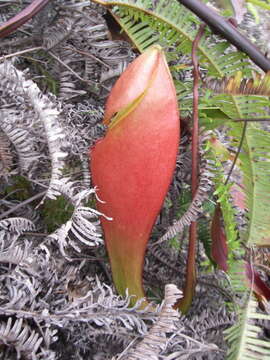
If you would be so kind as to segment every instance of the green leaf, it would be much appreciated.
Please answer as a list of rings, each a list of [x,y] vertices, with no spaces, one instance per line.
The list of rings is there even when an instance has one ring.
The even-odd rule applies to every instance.
[[[241,235],[248,245],[257,245],[261,246],[270,245],[270,171],[270,133],[261,129],[259,125],[252,122],[248,122],[244,136],[244,139],[239,157],[241,163],[240,168],[243,175],[243,184],[247,207],[248,211],[247,215],[249,220],[247,231]],[[220,88],[220,94],[213,96],[212,103],[216,106],[231,119],[264,118],[269,118],[270,101],[269,98],[270,86],[269,82],[270,78],[268,74],[263,77],[257,77],[253,79],[241,79],[242,75],[238,73],[236,77],[228,79],[222,80],[221,84],[216,83],[214,86],[215,90]],[[231,121],[226,123],[230,128],[229,134],[231,135],[231,145],[237,147],[243,131],[243,122],[235,122]]]
[[[175,0],[168,1],[164,0],[153,1],[145,0],[136,0],[100,1],[96,0],[96,2],[101,3],[107,6],[113,6],[113,12],[119,19],[119,23],[139,50],[142,51],[154,43],[158,43],[167,49],[167,55],[178,60],[180,54],[186,54],[190,55],[193,41],[197,33],[200,22],[191,12]],[[198,45],[198,55],[200,64],[207,69],[210,75],[221,77],[232,74],[241,69],[245,72],[249,72],[250,66],[246,56],[242,53],[234,50],[227,41],[220,39],[218,42],[214,39],[211,30],[206,30],[205,34]]]
[[[239,321],[232,327],[224,331],[226,337],[224,338],[228,341],[229,347],[228,352],[226,360],[245,360],[249,359],[258,360],[268,360],[270,357],[270,342],[260,339],[261,328],[254,324],[254,320],[258,320],[262,318],[269,321],[270,319],[270,315],[266,314],[262,314],[258,311],[257,307],[257,303],[252,296],[248,298],[246,305],[245,310],[241,313]]]

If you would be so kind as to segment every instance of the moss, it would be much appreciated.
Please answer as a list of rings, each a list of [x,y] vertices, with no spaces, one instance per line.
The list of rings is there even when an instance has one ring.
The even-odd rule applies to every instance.
[[[12,176],[9,180],[9,184],[5,187],[4,192],[4,197],[5,197],[9,200],[14,200],[23,201],[27,199],[32,196],[33,196],[33,194],[30,182],[24,177],[19,175],[15,175],[17,176]]]

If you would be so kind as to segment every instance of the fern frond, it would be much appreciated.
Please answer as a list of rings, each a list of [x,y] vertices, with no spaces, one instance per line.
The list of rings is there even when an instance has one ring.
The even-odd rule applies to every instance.
[[[0,325],[0,343],[9,346],[14,346],[17,352],[18,356],[23,355],[29,359],[33,358],[40,346],[43,340],[38,333],[30,329],[28,325],[24,323],[23,319],[17,319],[12,325],[12,319],[10,316],[5,324],[3,321]]]
[[[240,259],[238,259],[238,261],[231,262],[228,275],[229,285],[235,299],[236,299],[238,295],[238,304],[234,304],[237,306],[240,302],[242,304],[245,300],[245,299],[249,294],[246,277],[245,276],[245,265],[244,260]]]
[[[254,75],[253,78],[244,78],[244,74],[239,71],[235,76],[223,78],[222,80],[209,80],[204,83],[204,87],[213,90],[214,95],[212,99],[212,104],[214,104],[230,118],[233,119],[242,119],[256,117],[256,118],[269,116],[269,109],[270,103],[269,99],[270,91],[270,74],[268,73],[263,76],[258,74]]]
[[[28,257],[30,252],[31,244],[28,242],[26,240],[22,247],[19,245],[15,246],[11,246],[7,249],[0,251],[0,263],[5,263],[20,264],[24,262]]]
[[[208,198],[208,194],[212,186],[212,182],[213,172],[212,166],[210,162],[203,158],[201,161],[201,165],[199,183],[194,198],[188,208],[186,212],[182,215],[180,219],[176,221],[173,225],[168,228],[166,232],[154,245],[159,244],[159,243],[172,238],[179,233],[183,231],[184,227],[188,226],[192,221],[196,221],[199,216],[203,211],[202,206],[203,202]],[[205,134],[200,140],[201,145],[203,141],[207,140],[207,134]],[[204,150],[200,147],[201,156],[204,156]]]
[[[9,306],[1,307],[1,314],[9,315],[13,315],[27,319],[31,319],[39,321],[45,321],[60,327],[67,326],[68,323],[87,323],[94,326],[93,331],[98,327],[101,331],[101,327],[107,330],[112,329],[118,329],[119,325],[129,330],[135,331],[141,335],[145,335],[147,331],[146,321],[151,322],[157,318],[157,312],[151,312],[146,308],[144,311],[138,310],[141,305],[141,299],[131,308],[129,307],[130,301],[129,295],[123,298],[114,294],[112,288],[96,279],[95,283],[89,283],[90,290],[83,294],[75,297],[69,301],[63,300],[51,308],[49,313],[48,309],[25,310],[21,310],[21,307]]]
[[[97,225],[99,225],[98,216],[96,213],[93,213],[92,209],[83,207],[77,207],[74,211],[71,219],[63,225],[54,233],[49,236],[56,238],[59,243],[60,250],[63,255],[66,256],[65,248],[69,245],[78,252],[80,253],[81,251],[80,245],[77,243],[78,241],[86,245],[91,247],[103,244],[102,235],[97,229]],[[94,218],[95,222],[92,222]]]
[[[112,67],[111,67],[106,71],[102,72],[101,77],[100,79],[101,83],[106,84],[107,81],[114,78],[117,79],[123,72],[126,68],[128,64],[126,60],[125,62],[123,59],[123,61],[118,63],[116,66]]]
[[[118,332],[114,332],[102,329],[102,330],[96,332],[90,335],[91,340],[93,341],[94,348],[100,355],[100,352],[104,352],[103,359],[105,359],[108,355],[111,360],[113,360],[112,356],[115,352],[116,348],[118,353],[120,349],[124,349],[128,347],[130,343],[133,339],[135,334],[133,333],[128,333],[124,328],[121,332],[120,328]]]
[[[257,324],[256,326],[256,321],[261,319],[270,320],[270,315],[266,314],[260,313],[257,307],[257,303],[252,296],[248,300],[244,310],[241,314],[238,323],[225,331],[226,337],[224,338],[228,341],[229,347],[227,360],[265,360],[269,359],[270,355],[270,345],[269,341],[261,339],[261,329]]]
[[[204,82],[204,86],[214,91],[215,94],[222,93],[238,95],[255,95],[270,96],[270,71],[264,75],[259,74],[255,74],[253,78],[248,79],[244,78],[242,73],[238,71],[237,75],[230,77],[226,77],[222,79],[208,79]]]
[[[220,94],[222,95],[217,95],[213,97],[212,103],[217,107],[231,119],[259,118],[260,117],[264,118],[269,116],[269,115],[267,110],[269,106],[269,101],[267,97],[256,95],[244,95]]]
[[[67,4],[61,9],[58,23],[46,31],[43,43],[49,54],[56,62],[55,67],[55,72],[59,81],[58,93],[60,98],[65,101],[77,97],[82,96],[86,94],[86,85],[88,90],[102,98],[107,96],[116,76],[127,66],[133,56],[129,44],[123,41],[113,41],[109,40],[109,31],[105,19],[101,16],[100,11],[93,11],[93,3],[80,3],[80,11],[74,11],[74,4]]]
[[[35,83],[31,80],[26,80],[24,73],[15,68],[12,64],[7,62],[7,63],[0,65],[0,77],[4,82],[6,87],[16,96],[22,96],[26,102],[28,101],[34,109],[39,119],[43,125],[47,139],[48,147],[51,160],[51,175],[50,184],[46,196],[53,199],[59,194],[53,191],[53,186],[55,181],[62,177],[62,171],[64,167],[64,159],[67,154],[63,149],[65,142],[65,135],[59,123],[59,115],[60,113],[56,106],[47,96],[43,95]]]
[[[71,70],[70,70],[63,66],[63,68],[60,68],[59,73],[59,91],[58,95],[61,100],[63,101],[67,101],[72,99],[75,97],[82,96],[86,94],[86,90],[81,90],[76,88],[76,83],[74,80],[73,74],[72,74]],[[61,51],[61,57],[66,59],[67,60],[63,63],[68,66],[69,66],[68,59],[71,63],[72,62],[70,59],[70,54],[74,54],[73,53],[72,49],[68,51]],[[60,58],[59,61],[61,61]]]
[[[7,136],[4,133],[0,132],[0,177],[4,176],[4,177],[8,175],[11,167],[12,165],[12,157],[10,147],[10,143]]]
[[[211,179],[212,175],[207,169],[203,169],[200,176],[199,185],[195,196],[187,211],[182,215],[180,219],[176,221],[173,225],[169,227],[164,235],[162,235],[156,244],[157,244],[172,238],[183,231],[186,226],[190,225],[191,222],[196,220],[203,211],[202,206],[203,202],[207,199],[209,190],[211,189],[212,184]]]
[[[244,191],[246,198],[246,204],[248,211],[247,215],[249,219],[248,230],[244,236],[246,242],[250,245],[270,245],[270,220],[269,216],[270,196],[270,187],[269,183],[270,167],[270,139],[269,132],[263,130],[253,122],[246,126],[242,148],[239,157],[241,163],[239,166],[244,178]],[[269,97],[260,95],[238,95],[242,90],[238,74],[233,78],[232,83],[227,89],[227,93],[224,93],[214,96],[212,100],[215,105],[231,119],[242,119],[256,117],[269,117],[270,102]],[[228,125],[230,128],[229,133],[232,139],[231,143],[234,147],[238,146],[235,141],[240,138],[243,130],[243,125],[239,123],[229,122]],[[265,77],[258,81],[256,86],[256,79],[251,81],[254,92],[267,92],[269,88],[270,75],[266,75]],[[248,84],[248,80],[243,83]]]
[[[63,42],[69,37],[75,26],[76,22],[77,19],[70,17],[66,17],[61,19],[55,26],[46,28],[43,35],[43,46],[46,50],[50,50],[57,46],[62,42]]]
[[[270,171],[270,138],[269,133],[260,129],[254,124],[247,124],[246,133],[242,151],[239,156],[241,163],[240,168],[243,174],[244,191],[247,210],[248,224],[248,229],[242,236],[248,245],[257,245],[262,246],[270,244],[270,222],[269,213],[270,197],[269,193],[270,189],[269,180],[268,182]],[[231,134],[235,136],[239,135],[240,127],[234,126],[231,131]]]
[[[104,1],[94,0],[97,2],[107,6],[112,6],[120,24],[140,51],[143,51],[155,42],[169,49],[168,56],[171,58],[179,58],[179,54],[190,54],[192,43],[198,30],[198,20],[194,15],[177,1],[157,0],[159,1],[139,0],[124,0],[112,1],[108,0]],[[234,51],[229,48],[229,43],[222,41],[213,44],[213,39],[208,32],[203,38],[198,46],[198,55],[200,64],[208,69],[209,74],[221,77],[227,74],[233,74],[238,70],[246,68],[245,71],[248,71],[248,63],[246,56],[242,53]]]
[[[119,23],[124,31],[126,32],[138,50],[141,52],[145,51],[149,47],[154,44],[160,42],[160,36],[149,26],[147,21],[141,21],[137,24],[131,16],[119,13],[116,12],[116,15],[119,15]]]
[[[91,247],[103,244],[102,235],[100,227],[99,216],[106,216],[96,210],[89,207],[83,206],[83,204],[89,197],[91,195],[95,194],[95,189],[84,190],[78,191],[75,184],[68,181],[67,179],[58,182],[57,191],[67,197],[74,207],[73,213],[70,219],[52,234],[49,236],[57,240],[62,255],[69,258],[65,250],[69,245],[78,252],[81,253],[80,243]]]
[[[35,166],[41,155],[35,150],[35,144],[32,137],[29,132],[26,128],[22,128],[19,124],[16,124],[16,120],[20,116],[19,111],[13,110],[0,110],[0,119],[1,117],[0,127],[5,134],[9,140],[14,146],[18,155],[20,168],[23,173],[31,173],[31,168]]]
[[[83,180],[83,184],[85,187],[86,188],[90,188],[91,186],[91,179],[89,163],[89,157],[84,155],[85,154],[81,154],[80,158],[81,162],[82,172]]]
[[[165,286],[165,296],[163,304],[157,320],[148,333],[144,337],[143,339],[135,348],[128,351],[123,358],[127,360],[156,360],[160,352],[164,350],[168,341],[165,333],[173,332],[176,328],[174,322],[179,319],[180,315],[178,311],[173,309],[173,305],[178,301],[182,294],[175,285],[170,284]]]
[[[229,277],[230,286],[233,292],[234,300],[234,305],[238,319],[236,323],[231,327],[224,331],[225,337],[229,345],[228,352],[228,360],[244,360],[248,359],[252,360],[261,359],[268,359],[270,354],[270,343],[263,339],[263,332],[259,324],[260,319],[270,320],[270,315],[263,313],[259,310],[257,301],[254,298],[251,291],[247,288],[246,269],[245,260],[239,260],[231,263]]]
[[[244,189],[246,196],[246,202],[248,209],[248,214],[249,222],[246,237],[248,245],[270,246],[270,216],[269,212],[270,200],[270,186],[269,182],[270,170],[270,137],[269,133],[258,128],[255,125],[251,124],[247,127],[246,134],[246,144],[243,155],[240,158],[242,162],[242,166],[241,166],[244,176]]]
[[[25,231],[29,231],[34,230],[35,226],[32,221],[29,220],[21,217],[15,217],[6,219],[0,221],[0,229],[4,230],[4,231],[13,233],[17,234],[21,234]]]
[[[68,141],[71,147],[70,152],[73,155],[80,157],[85,164],[87,169],[89,166],[89,148],[94,145],[94,143],[104,135],[105,127],[101,124],[104,114],[104,112],[101,106],[95,106],[88,101],[81,102],[77,105],[71,104],[65,105],[64,110],[65,116],[67,123],[67,129]]]

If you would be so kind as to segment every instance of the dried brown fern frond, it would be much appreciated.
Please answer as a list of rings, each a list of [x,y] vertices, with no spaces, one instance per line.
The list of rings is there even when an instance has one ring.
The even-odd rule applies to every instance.
[[[5,354],[3,359],[18,359],[35,360],[39,359],[54,360],[56,359],[55,352],[49,349],[50,343],[57,340],[56,334],[57,330],[52,330],[49,325],[44,331],[35,330],[29,322],[21,318],[15,320],[9,316],[6,320],[2,319],[0,326],[0,336],[1,354],[4,349]],[[14,349],[16,354],[14,356]]]
[[[101,216],[106,216],[85,205],[87,199],[91,196],[96,196],[95,189],[81,189],[76,188],[76,183],[73,183],[63,178],[61,181],[55,182],[54,186],[58,185],[54,190],[65,196],[74,207],[73,213],[70,219],[56,230],[50,237],[57,241],[61,253],[66,259],[70,260],[70,258],[66,251],[67,247],[71,247],[78,253],[82,253],[81,245],[89,247],[94,247],[103,244],[102,234],[98,217]]]
[[[21,234],[25,231],[30,231],[34,229],[35,227],[32,221],[29,220],[21,217],[13,217],[11,218],[5,219],[0,221],[0,230],[8,232],[12,234],[20,235]]]
[[[47,142],[49,154],[51,162],[51,175],[49,187],[46,196],[53,199],[59,194],[53,190],[54,186],[54,182],[61,178],[63,169],[65,164],[64,159],[67,154],[64,148],[66,145],[65,135],[59,121],[60,112],[58,108],[58,103],[53,101],[49,96],[43,95],[35,83],[31,80],[26,78],[25,74],[10,63],[8,62],[0,65],[0,72],[1,86],[5,92],[7,90],[12,97],[21,97],[24,101],[24,106],[29,105],[29,108],[35,111],[26,111],[21,113],[15,109],[2,111],[3,118],[1,122],[2,129],[13,139],[19,155],[25,160],[27,166],[26,171],[31,167],[33,162],[37,160],[37,152],[34,150],[36,145],[30,132],[30,128],[20,129],[20,127],[14,129],[10,128],[9,117],[15,123],[20,119],[21,123],[29,121],[30,116],[34,117],[35,126],[42,128],[40,137],[45,136],[45,141]]]
[[[15,148],[18,159],[18,163],[21,173],[28,173],[30,176],[32,169],[37,165],[37,161],[40,157],[40,153],[35,149],[35,141],[31,135],[26,127],[25,127],[17,120],[21,118],[20,111],[13,109],[0,109],[0,115],[1,117],[0,126],[2,130],[8,138]]]
[[[270,273],[270,249],[268,248],[257,248],[252,250],[254,253],[254,261],[255,265],[259,267],[262,266],[262,270],[263,268],[269,275]]]
[[[204,83],[204,87],[213,90],[217,94],[223,93],[239,95],[253,95],[270,96],[270,72],[263,75],[256,73],[253,78],[248,79],[243,77],[243,75],[241,72],[237,72],[235,76],[229,77],[225,77],[222,79],[207,79]]]
[[[10,147],[10,142],[7,136],[2,132],[0,132],[0,177],[5,177],[9,175],[10,169],[12,165],[12,157]]]
[[[26,261],[29,256],[31,245],[28,241],[26,241],[21,245],[22,244],[17,245],[13,245],[9,247],[6,249],[0,251],[0,263],[4,263],[15,264],[17,265],[22,263]]]
[[[130,61],[132,57],[132,52],[128,43],[121,41],[111,41],[110,34],[105,20],[93,3],[80,3],[67,5],[60,8],[58,19],[56,23],[44,33],[43,42],[43,46],[56,61],[51,71],[59,81],[59,87],[58,92],[59,96],[62,100],[67,101],[85,95],[88,91],[103,98],[107,96],[114,81],[121,73]]]
[[[196,221],[199,216],[202,212],[202,205],[207,198],[210,191],[212,187],[212,180],[213,174],[212,165],[204,156],[204,151],[202,147],[202,143],[207,140],[208,134],[204,134],[200,140],[200,152],[201,158],[200,169],[199,182],[197,190],[194,198],[188,208],[186,212],[182,215],[180,219],[176,221],[173,225],[168,228],[164,235],[161,236],[159,240],[150,246],[155,246],[167,240],[172,238],[179,233],[183,231],[186,226],[189,226],[192,221]]]
[[[173,309],[173,306],[182,295],[181,291],[177,289],[176,285],[170,284],[165,286],[165,297],[158,318],[156,322],[151,328],[140,343],[136,345],[136,347],[126,352],[124,356],[121,356],[121,359],[126,360],[158,360],[158,356],[166,347],[168,340],[166,334],[171,333],[176,330],[175,323],[179,319],[180,315],[178,311]]]
[[[66,259],[70,259],[66,252],[66,248],[72,248],[79,254],[82,250],[80,245],[87,249],[87,248],[103,244],[102,235],[98,217],[104,215],[87,205],[88,200],[95,197],[95,189],[82,187],[81,181],[72,182],[70,178],[62,178],[53,182],[51,191],[56,194],[61,194],[74,209],[70,219],[56,229],[53,233],[48,236],[47,240],[55,242],[61,253]],[[11,229],[9,224],[10,219],[0,221],[0,232],[2,223],[7,236]],[[32,221],[22,218],[26,222],[34,225]],[[15,224],[21,225],[19,221],[21,218],[14,218],[19,220]],[[34,229],[26,229],[30,231]]]
[[[7,321],[0,323],[0,344],[3,344],[7,346],[13,346],[16,350],[19,359],[21,355],[27,359],[34,359],[37,352],[43,340],[41,336],[36,332],[32,330],[26,322],[21,319],[16,320],[13,324],[12,317],[9,317]]]

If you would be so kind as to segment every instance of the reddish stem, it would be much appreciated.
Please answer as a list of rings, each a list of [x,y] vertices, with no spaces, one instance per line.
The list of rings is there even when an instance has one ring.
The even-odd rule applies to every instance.
[[[199,140],[199,116],[198,112],[199,90],[199,81],[200,77],[198,61],[196,54],[199,42],[204,32],[206,24],[201,24],[197,34],[192,45],[192,53],[193,73],[194,77],[193,84],[193,119],[192,142],[192,182],[191,186],[192,190],[192,198],[195,197],[198,185],[198,166],[199,158],[198,154]],[[192,222],[190,226],[188,255],[186,273],[186,280],[183,297],[175,306],[184,313],[186,313],[190,307],[195,289],[196,281],[196,261],[197,233],[197,222]]]
[[[33,0],[32,3],[13,17],[4,23],[0,26],[0,38],[2,38],[8,35],[13,32],[22,25],[30,19],[46,6],[49,2],[51,0]]]

